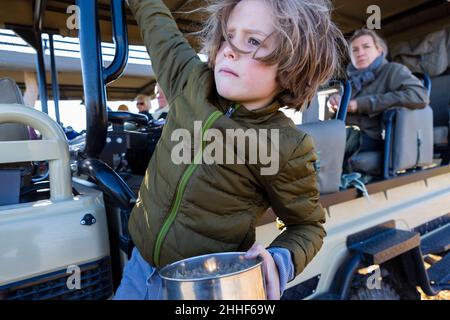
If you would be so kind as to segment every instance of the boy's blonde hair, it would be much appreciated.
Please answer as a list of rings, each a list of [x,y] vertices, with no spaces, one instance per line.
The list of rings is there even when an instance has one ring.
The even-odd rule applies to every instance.
[[[373,40],[374,43],[377,48],[382,48],[384,55],[387,56],[388,54],[388,47],[386,43],[375,31],[369,29],[361,28],[363,29],[356,30],[349,40],[348,42],[349,48],[349,50],[351,50],[350,46],[353,41],[358,38],[365,35],[370,36]]]
[[[331,8],[329,0],[260,0],[266,2],[271,9],[275,23],[275,34],[270,35],[277,39],[277,49],[266,57],[258,58],[254,57],[262,62],[270,65],[279,64],[277,77],[277,81],[282,90],[277,97],[282,106],[300,110],[312,100],[319,87],[330,79],[340,64],[341,58],[346,47],[346,42],[341,32],[331,20],[330,14]],[[209,16],[203,31],[203,51],[209,56],[209,67],[214,68],[215,59],[223,40],[227,38],[226,25],[231,12],[241,0],[213,0],[211,5],[207,9]],[[238,52],[242,52],[229,41],[230,45]]]

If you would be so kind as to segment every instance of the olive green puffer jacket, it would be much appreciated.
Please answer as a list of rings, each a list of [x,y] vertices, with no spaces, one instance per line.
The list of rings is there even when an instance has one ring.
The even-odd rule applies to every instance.
[[[255,224],[270,205],[287,227],[273,242],[270,246],[287,248],[291,252],[296,274],[300,273],[321,247],[325,233],[322,225],[325,221],[324,211],[319,202],[319,195],[315,165],[316,158],[312,138],[296,129],[291,120],[278,110],[281,106],[276,102],[259,110],[250,111],[243,107],[239,108],[229,117],[223,114],[234,104],[215,95],[213,73],[199,58],[177,28],[170,12],[160,0],[131,0],[130,5],[140,28],[142,37],[152,59],[152,67],[171,107],[161,138],[151,159],[129,222],[129,230],[135,244],[147,262],[156,267],[162,267],[172,262],[193,256],[215,252],[246,251],[255,242]],[[174,164],[171,157],[172,151],[180,140],[172,141],[171,136],[174,130],[184,128],[194,137],[194,121],[202,121],[204,128],[209,127],[225,133],[225,129],[279,129],[279,174],[261,175],[262,164],[252,164],[248,161],[244,164]]]

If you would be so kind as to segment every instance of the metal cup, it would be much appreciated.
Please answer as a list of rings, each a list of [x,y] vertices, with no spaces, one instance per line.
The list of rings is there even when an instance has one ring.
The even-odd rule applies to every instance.
[[[259,257],[255,259],[245,259],[245,252],[226,252],[193,257],[173,263],[161,269],[159,273],[163,280],[164,298],[168,300],[266,300],[266,292],[262,265],[263,259]]]

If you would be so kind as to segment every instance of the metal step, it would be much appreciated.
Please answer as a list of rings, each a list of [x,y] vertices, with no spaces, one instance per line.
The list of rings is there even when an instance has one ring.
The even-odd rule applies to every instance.
[[[424,255],[433,253],[436,254],[442,253],[448,251],[450,248],[450,224],[446,224],[448,225],[442,227],[435,231],[423,237],[421,241],[421,250]]]
[[[415,232],[400,230],[393,228],[386,228],[380,232],[365,239],[361,239],[358,241],[353,240],[351,244],[348,246],[351,251],[362,253],[371,264],[381,264],[406,252],[420,245],[420,233]]]
[[[440,261],[433,265],[429,268],[427,270],[428,275],[431,285],[439,287],[441,289],[446,289],[446,290],[450,289],[450,254],[445,255]]]

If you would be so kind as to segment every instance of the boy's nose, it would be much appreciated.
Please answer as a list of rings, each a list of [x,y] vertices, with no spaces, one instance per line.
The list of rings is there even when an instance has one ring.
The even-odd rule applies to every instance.
[[[236,55],[237,56],[235,52],[232,48],[228,43],[225,43],[225,45],[223,53],[225,57],[232,59],[236,59]]]

